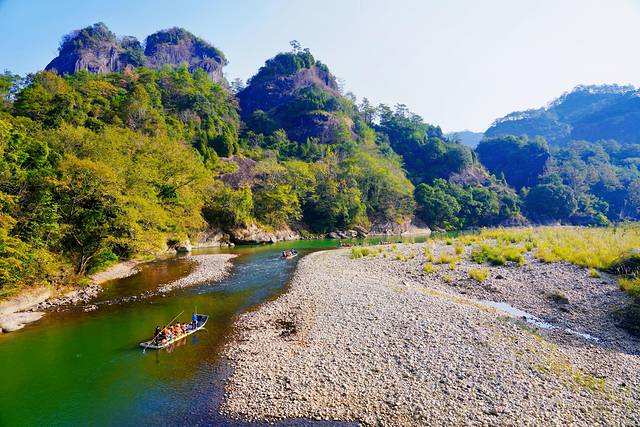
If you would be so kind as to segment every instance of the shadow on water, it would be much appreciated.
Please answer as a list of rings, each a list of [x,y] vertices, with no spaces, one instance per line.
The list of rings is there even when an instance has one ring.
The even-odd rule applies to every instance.
[[[85,313],[79,310],[48,314],[39,322],[20,331],[0,337],[0,426],[65,425],[246,425],[246,422],[230,420],[219,415],[219,407],[223,394],[224,381],[229,372],[221,360],[221,351],[230,336],[234,319],[237,314],[279,295],[284,289],[299,259],[312,251],[336,247],[336,241],[311,240],[241,248],[206,250],[197,253],[237,253],[232,274],[221,282],[180,290],[166,296],[157,296],[124,304],[104,305],[95,312]],[[137,275],[111,282],[101,297],[105,300],[138,294],[187,274],[193,266],[187,261],[178,257],[145,264]],[[184,309],[180,320],[187,322],[194,308],[211,316],[206,330],[189,337],[168,350],[142,352],[137,344],[151,336],[156,325],[163,325]],[[279,253],[286,248],[297,248],[302,256],[292,260],[279,259]],[[338,423],[321,423],[304,420],[279,421],[279,425],[338,425]]]

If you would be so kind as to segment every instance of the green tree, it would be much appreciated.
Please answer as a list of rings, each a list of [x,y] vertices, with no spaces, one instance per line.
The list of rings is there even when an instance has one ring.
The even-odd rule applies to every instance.
[[[540,184],[530,189],[526,198],[526,207],[529,214],[534,218],[543,220],[545,219],[566,220],[574,213],[577,208],[577,203],[572,190],[567,186],[563,184],[559,177],[555,176],[550,178],[548,182]]]
[[[422,183],[415,189],[415,196],[418,207],[418,214],[430,227],[441,227],[447,229],[456,228],[460,223],[458,216],[461,208],[455,197],[448,193],[447,188],[447,183],[441,179],[436,179],[433,186]]]
[[[112,247],[118,239],[126,237],[126,230],[119,221],[122,214],[118,204],[120,185],[119,179],[107,165],[87,159],[78,159],[70,156],[61,163],[61,177],[57,184],[61,210],[61,217],[64,223],[63,230],[63,246],[68,251],[75,263],[77,274],[85,274],[90,267],[92,260],[103,251]]]

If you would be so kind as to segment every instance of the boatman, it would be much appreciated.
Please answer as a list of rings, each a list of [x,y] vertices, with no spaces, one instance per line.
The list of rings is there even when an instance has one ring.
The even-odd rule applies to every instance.
[[[196,313],[193,313],[192,316],[192,321],[193,329],[196,329],[197,327],[197,323],[198,317]]]
[[[160,326],[158,324],[155,329],[154,338],[156,344],[158,344],[160,340],[160,335],[162,330]]]

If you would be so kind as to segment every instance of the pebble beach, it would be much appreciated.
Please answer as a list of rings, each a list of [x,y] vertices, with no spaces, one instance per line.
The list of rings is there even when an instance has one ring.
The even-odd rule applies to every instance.
[[[307,419],[349,421],[365,425],[413,426],[419,425],[640,425],[640,342],[616,325],[613,312],[625,304],[627,298],[612,277],[592,277],[586,269],[563,263],[545,264],[529,257],[524,265],[489,266],[490,276],[483,283],[469,278],[469,270],[479,267],[465,257],[454,269],[439,264],[433,272],[425,272],[424,244],[397,245],[403,260],[377,255],[352,260],[350,250],[316,252],[301,259],[286,294],[238,317],[235,340],[227,346],[226,355],[234,371],[227,381],[222,413],[241,420]],[[543,328],[514,313],[496,308],[488,303],[499,303],[520,310],[542,322]],[[452,249],[438,242],[432,249],[435,255]]]

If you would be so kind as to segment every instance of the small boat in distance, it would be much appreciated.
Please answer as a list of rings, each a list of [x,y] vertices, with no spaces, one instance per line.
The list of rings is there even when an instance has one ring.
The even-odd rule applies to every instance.
[[[169,346],[204,328],[205,325],[208,320],[209,316],[207,315],[195,314],[196,322],[188,325],[186,332],[176,336],[171,339],[166,339],[160,340],[155,337],[148,341],[139,343],[141,347],[152,349],[161,349]]]
[[[283,259],[290,259],[294,258],[298,255],[298,251],[294,249],[290,249],[292,250],[287,250],[282,252],[281,257]]]

